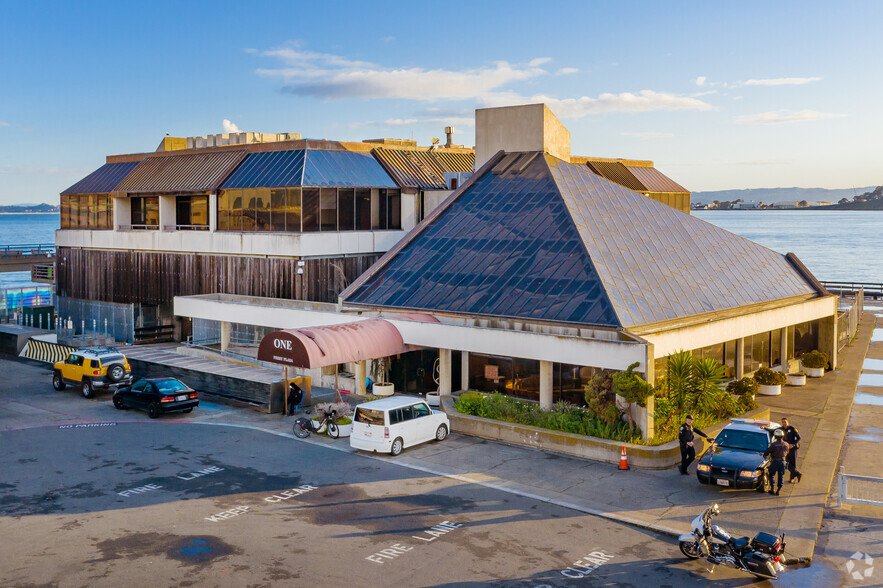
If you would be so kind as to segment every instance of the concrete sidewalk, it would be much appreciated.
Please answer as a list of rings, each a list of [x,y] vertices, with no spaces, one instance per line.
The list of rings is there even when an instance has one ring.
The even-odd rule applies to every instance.
[[[867,313],[853,342],[843,351],[840,368],[820,379],[810,379],[804,387],[786,387],[780,397],[759,397],[760,403],[771,408],[773,420],[787,415],[802,433],[800,468],[805,475],[800,484],[786,484],[779,498],[752,491],[724,490],[699,484],[694,476],[680,476],[676,469],[665,471],[634,470],[620,471],[616,465],[594,462],[453,434],[444,443],[431,443],[409,449],[396,458],[378,455],[374,457],[414,469],[511,492],[672,535],[689,531],[689,522],[707,505],[714,502],[721,504],[719,523],[735,534],[752,535],[760,530],[786,532],[789,555],[811,558],[835,472],[854,397],[874,325],[874,314]],[[252,427],[289,436],[293,419],[237,409],[212,417],[210,422]],[[333,440],[313,435],[307,441],[343,451],[352,451],[345,439]],[[194,413],[194,422],[203,420]]]

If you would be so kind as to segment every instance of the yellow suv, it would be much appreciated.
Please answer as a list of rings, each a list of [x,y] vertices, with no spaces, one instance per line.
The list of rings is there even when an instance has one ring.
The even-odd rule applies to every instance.
[[[131,367],[123,354],[112,348],[101,348],[97,349],[80,349],[69,354],[65,360],[54,364],[53,387],[59,391],[64,390],[68,384],[79,388],[85,398],[93,398],[96,388],[112,390],[120,386],[129,385],[133,382]]]

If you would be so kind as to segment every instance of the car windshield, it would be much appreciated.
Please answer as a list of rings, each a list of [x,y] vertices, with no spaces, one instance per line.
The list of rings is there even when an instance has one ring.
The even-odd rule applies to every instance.
[[[355,412],[355,416],[354,420],[357,422],[373,425],[384,425],[384,413],[380,410],[357,407]]]
[[[716,444],[721,447],[746,450],[761,453],[765,451],[769,445],[769,438],[766,432],[760,431],[757,432],[726,428],[719,433],[715,439]]]
[[[164,393],[168,393],[175,392],[188,389],[183,383],[176,380],[163,380],[155,382],[155,384],[159,392]]]

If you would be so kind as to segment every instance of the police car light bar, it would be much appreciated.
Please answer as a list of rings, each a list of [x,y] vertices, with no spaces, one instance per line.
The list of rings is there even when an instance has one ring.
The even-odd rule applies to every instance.
[[[770,427],[775,424],[769,421],[749,419],[739,418],[731,418],[730,421],[734,423],[751,424],[763,427]]]

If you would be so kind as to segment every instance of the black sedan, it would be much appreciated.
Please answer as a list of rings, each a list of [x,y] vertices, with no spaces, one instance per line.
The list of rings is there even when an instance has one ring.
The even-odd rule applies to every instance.
[[[697,467],[697,477],[700,483],[709,484],[730,488],[764,490],[769,462],[763,454],[772,441],[772,434],[779,426],[768,421],[734,418],[716,437],[710,448],[700,457]]]
[[[113,396],[113,404],[118,409],[137,408],[146,410],[150,418],[156,418],[162,414],[170,412],[181,411],[188,413],[199,404],[198,393],[178,380],[171,378],[149,378],[138,380],[130,386],[119,388]]]

